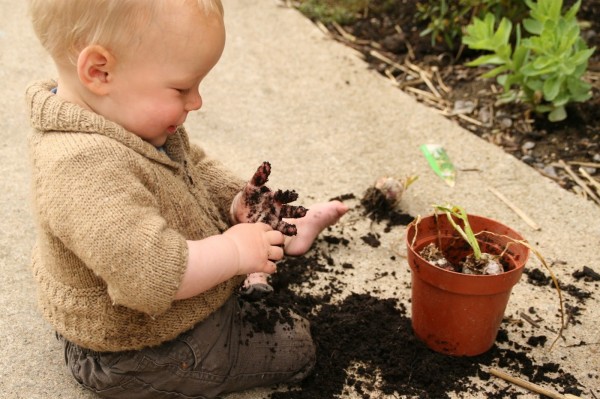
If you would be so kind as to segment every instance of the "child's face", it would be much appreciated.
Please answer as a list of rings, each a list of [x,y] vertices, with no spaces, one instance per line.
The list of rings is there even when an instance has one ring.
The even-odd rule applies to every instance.
[[[202,102],[199,87],[201,81],[218,61],[224,48],[225,34],[222,18],[215,15],[208,15],[181,2],[173,2],[173,7],[149,28],[148,34],[135,54],[128,54],[121,63],[117,58],[116,67],[112,76],[111,89],[100,111],[103,115],[157,147],[164,144],[168,136],[174,134],[178,126],[183,124],[189,112],[200,109]]]

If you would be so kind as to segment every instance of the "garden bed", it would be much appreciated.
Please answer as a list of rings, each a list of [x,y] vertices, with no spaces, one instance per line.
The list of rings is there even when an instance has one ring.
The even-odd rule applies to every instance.
[[[480,137],[501,147],[507,152],[531,166],[564,188],[586,197],[600,205],[600,102],[600,0],[584,1],[577,15],[578,20],[584,21],[588,27],[581,32],[589,47],[597,48],[589,63],[585,80],[592,84],[592,98],[583,103],[574,103],[568,107],[568,118],[561,122],[549,122],[545,115],[535,115],[523,104],[496,105],[497,96],[501,89],[494,79],[481,79],[482,69],[463,66],[466,62],[475,58],[477,54],[456,44],[456,49],[450,50],[441,42],[432,42],[431,37],[421,35],[428,23],[416,19],[418,2],[405,0],[393,2],[390,8],[387,0],[372,0],[363,14],[348,24],[315,21],[328,35],[359,51],[370,66],[391,80],[402,90],[424,104],[453,120]],[[565,1],[565,7],[574,3]]]

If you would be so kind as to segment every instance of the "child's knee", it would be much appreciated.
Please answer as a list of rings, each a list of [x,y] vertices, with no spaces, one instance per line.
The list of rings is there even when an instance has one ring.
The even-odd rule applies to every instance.
[[[316,346],[313,340],[310,329],[310,324],[308,320],[299,316],[295,315],[294,328],[295,332],[294,336],[294,340],[296,344],[296,348],[293,355],[297,359],[298,373],[293,378],[293,380],[298,381],[306,377],[313,369],[316,363]]]

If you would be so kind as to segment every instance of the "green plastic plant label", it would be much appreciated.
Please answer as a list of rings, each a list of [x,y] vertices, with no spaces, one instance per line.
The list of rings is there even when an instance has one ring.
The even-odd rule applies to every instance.
[[[420,148],[433,171],[445,181],[450,187],[455,187],[456,171],[445,150],[441,145],[435,144],[423,144]]]

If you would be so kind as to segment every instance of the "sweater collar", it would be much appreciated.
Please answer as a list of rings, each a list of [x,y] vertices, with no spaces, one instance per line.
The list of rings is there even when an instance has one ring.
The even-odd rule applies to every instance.
[[[30,107],[30,120],[32,127],[43,133],[50,132],[63,132],[100,134],[115,140],[146,157],[171,166],[175,163],[181,164],[185,157],[185,153],[189,146],[188,136],[184,128],[180,126],[175,134],[169,137],[164,145],[165,153],[159,151],[152,145],[133,133],[128,131],[121,126],[93,112],[62,99],[51,91],[58,84],[53,80],[32,83],[27,89],[27,100]]]

